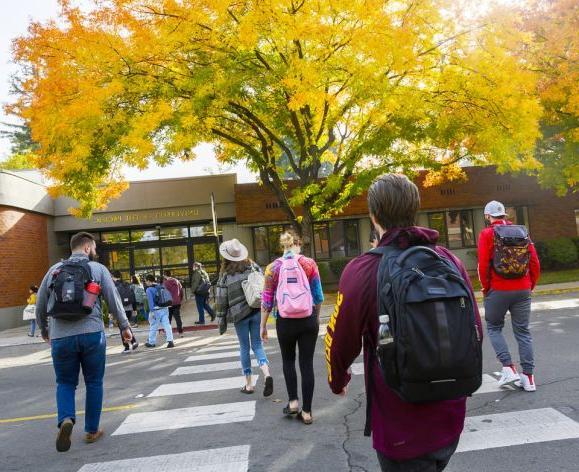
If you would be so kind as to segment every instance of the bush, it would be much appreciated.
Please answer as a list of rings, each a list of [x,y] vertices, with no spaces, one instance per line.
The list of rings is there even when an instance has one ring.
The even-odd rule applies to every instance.
[[[339,257],[341,258],[336,258],[329,261],[329,266],[332,271],[336,276],[338,278],[340,278],[343,271],[347,264],[349,263],[351,259],[349,258],[343,257]]]
[[[552,264],[551,260],[550,260],[548,252],[546,243],[538,240],[535,244],[535,248],[537,252],[538,257],[541,264],[541,269],[547,269],[551,268]]]
[[[579,252],[577,247],[571,238],[559,238],[551,240],[545,242],[548,258],[552,268],[559,269],[573,267],[577,262],[579,258]]]
[[[577,249],[579,254],[579,237],[574,237],[572,238],[571,238]]]
[[[325,285],[329,283],[333,279],[332,272],[330,269],[329,263],[325,261],[322,261],[318,263],[318,267],[322,284]]]

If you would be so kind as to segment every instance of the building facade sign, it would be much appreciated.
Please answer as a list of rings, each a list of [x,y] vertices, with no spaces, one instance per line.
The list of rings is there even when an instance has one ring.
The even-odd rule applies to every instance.
[[[157,210],[139,213],[140,212],[129,213],[107,214],[97,214],[92,217],[92,222],[100,225],[114,223],[130,225],[136,223],[156,223],[165,219],[172,219],[174,218],[187,220],[197,218],[200,216],[200,212],[198,208],[179,208],[177,209],[167,209]]]

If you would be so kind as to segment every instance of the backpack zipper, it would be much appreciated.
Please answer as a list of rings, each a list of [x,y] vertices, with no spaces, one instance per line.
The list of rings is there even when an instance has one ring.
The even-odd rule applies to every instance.
[[[412,267],[411,270],[417,274],[422,277],[426,276],[425,275],[421,270],[416,267]]]

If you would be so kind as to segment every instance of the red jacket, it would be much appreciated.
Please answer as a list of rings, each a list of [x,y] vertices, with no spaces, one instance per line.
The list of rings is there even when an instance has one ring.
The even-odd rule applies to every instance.
[[[163,285],[172,295],[173,305],[181,305],[183,297],[183,293],[182,284],[176,279],[172,277],[169,277],[164,280]]]
[[[479,236],[478,247],[478,271],[479,277],[482,287],[483,293],[487,293],[490,289],[502,291],[533,290],[535,287],[540,276],[540,264],[534,244],[530,244],[529,248],[531,256],[529,270],[524,277],[516,279],[506,279],[496,274],[492,267],[492,260],[494,249],[494,232],[493,227],[496,225],[512,225],[511,221],[501,220],[496,222],[492,223],[490,227],[484,229]]]
[[[350,380],[349,367],[361,352],[363,339],[365,372],[367,381],[369,369],[373,369],[373,380],[371,422],[374,448],[392,460],[408,460],[448,446],[457,440],[463,428],[466,409],[466,398],[421,404],[406,403],[385,384],[377,362],[369,363],[369,351],[376,346],[378,329],[377,302],[377,271],[381,258],[373,254],[365,254],[352,260],[344,270],[340,280],[336,306],[328,325],[325,340],[325,355],[327,363],[329,386],[334,393],[340,393]],[[436,244],[439,232],[426,228],[410,227],[390,230],[380,241],[379,246],[395,244],[402,248],[422,244]],[[445,248],[436,245],[435,250],[455,264],[470,287],[470,280],[460,261]],[[477,326],[482,340],[482,328],[477,306],[475,301],[475,309]]]

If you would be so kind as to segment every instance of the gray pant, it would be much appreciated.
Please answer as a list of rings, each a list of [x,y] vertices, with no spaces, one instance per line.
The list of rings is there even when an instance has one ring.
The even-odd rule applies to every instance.
[[[387,458],[381,453],[377,451],[378,458],[382,472],[440,472],[444,470],[448,464],[458,445],[458,440],[448,446],[433,452],[429,453],[417,458],[404,461],[397,461]]]
[[[502,332],[505,322],[506,312],[510,311],[513,332],[519,348],[520,363],[524,373],[533,375],[534,363],[532,337],[529,328],[529,324],[531,312],[531,294],[530,290],[514,291],[503,291],[491,290],[484,300],[485,316],[489,337],[498,358],[504,367],[512,364],[512,359],[505,339]]]

